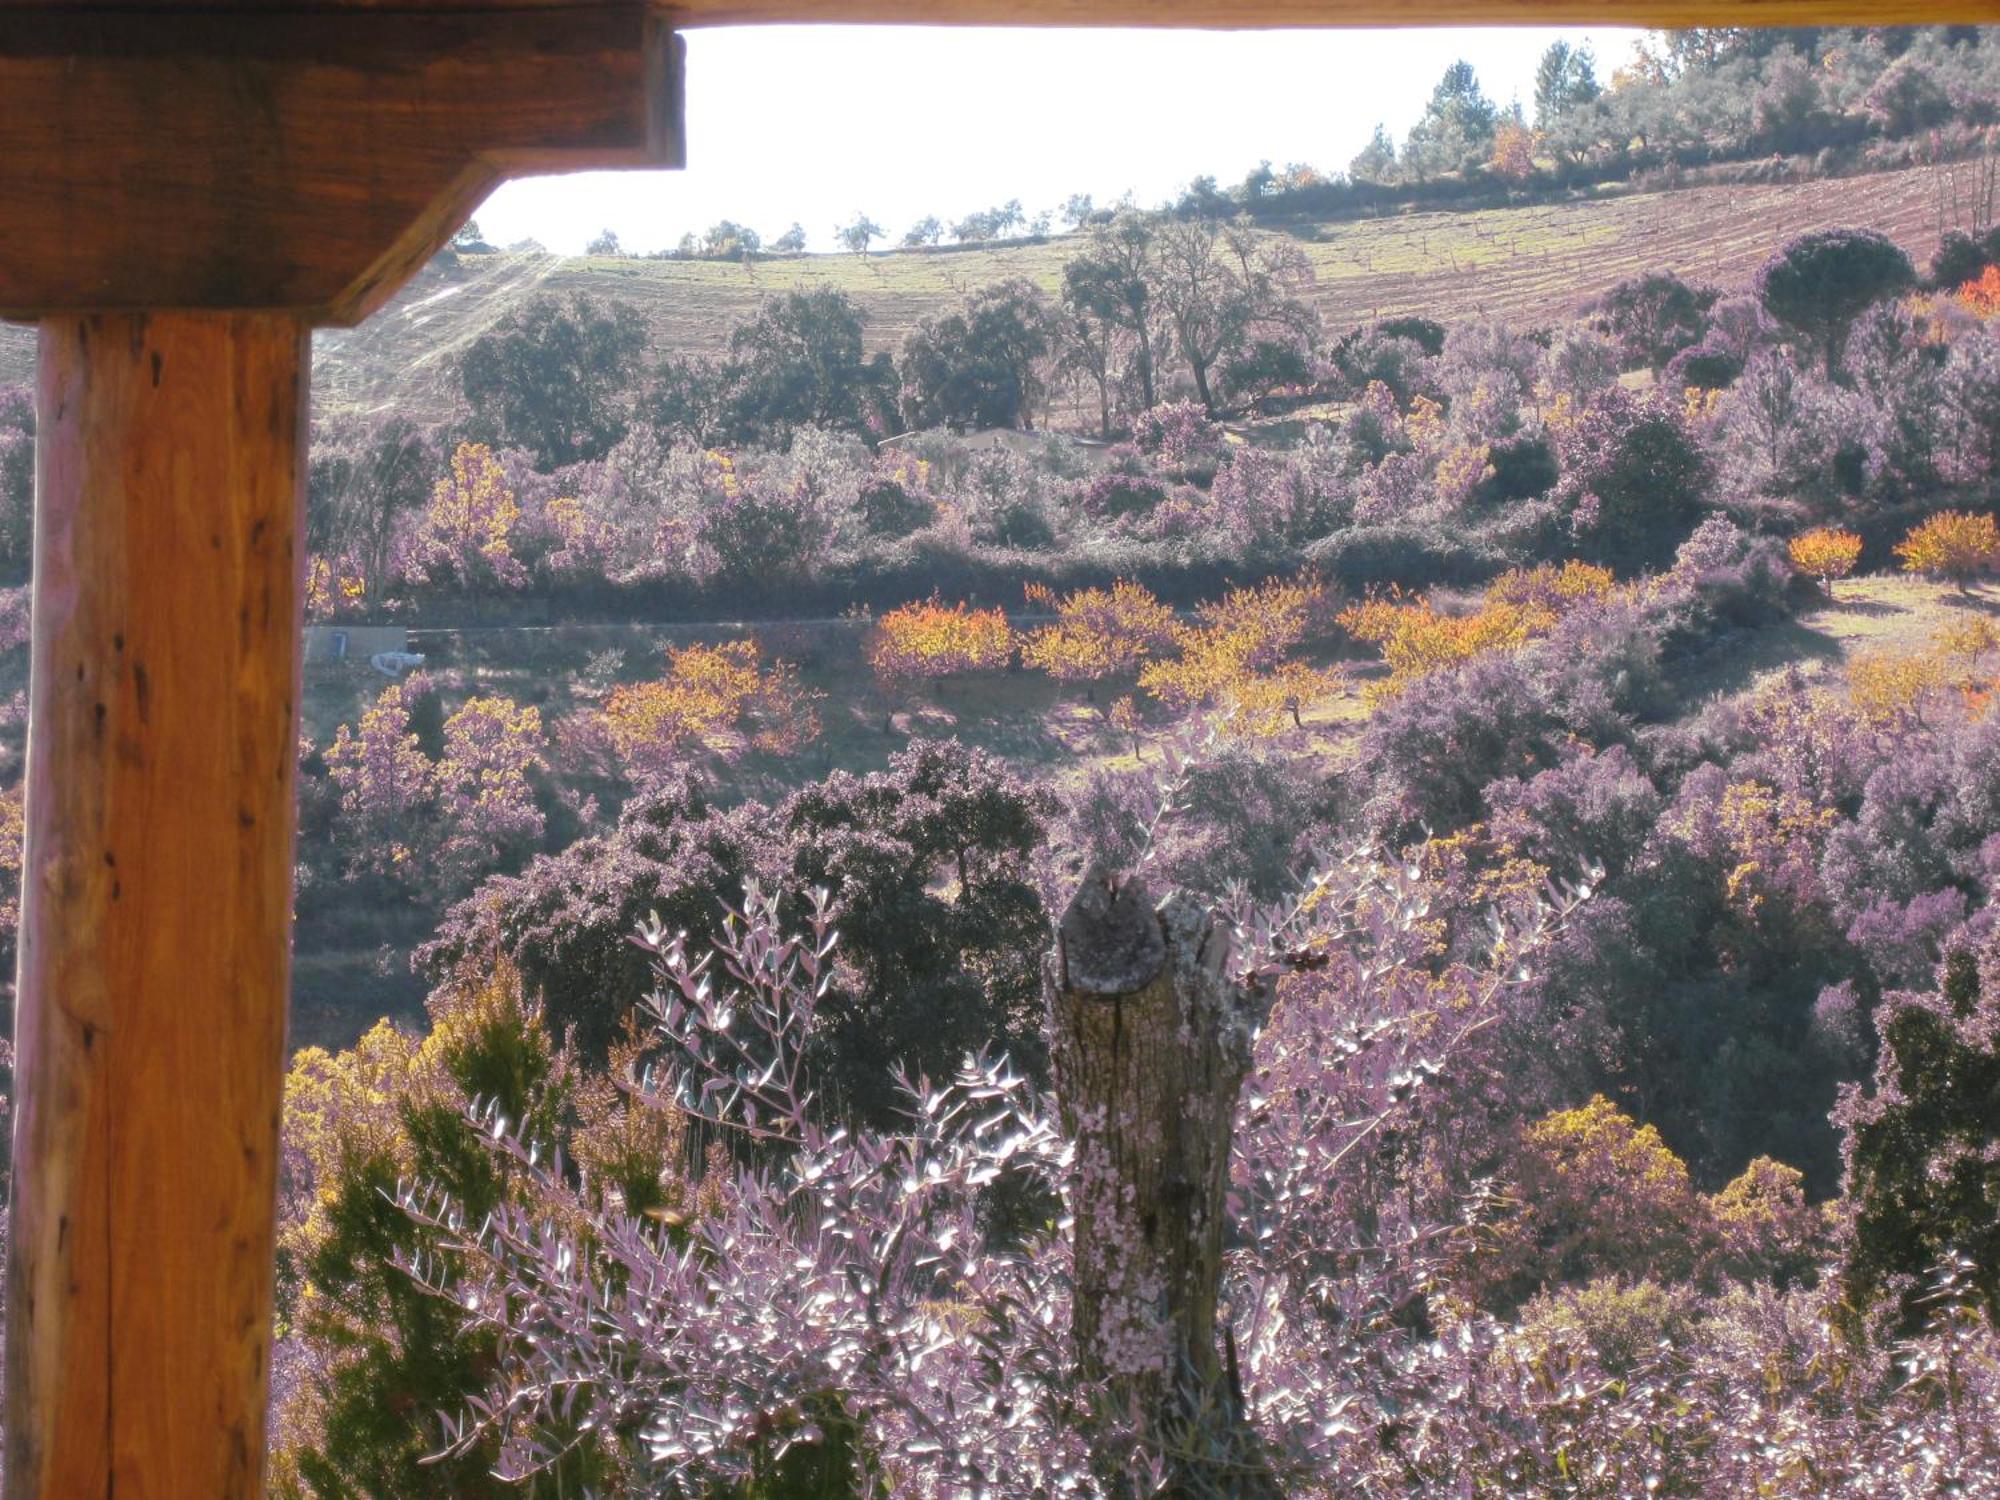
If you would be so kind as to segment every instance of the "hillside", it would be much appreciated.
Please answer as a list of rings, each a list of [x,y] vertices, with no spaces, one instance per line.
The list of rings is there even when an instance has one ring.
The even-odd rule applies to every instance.
[[[1488,314],[1527,324],[1560,318],[1625,276],[1660,267],[1725,286],[1743,285],[1776,245],[1797,232],[1836,225],[1866,225],[1890,233],[1921,263],[1928,261],[1937,240],[1937,182],[1930,168],[1769,186],[1722,185],[1470,212],[1429,212],[1290,227],[1315,265],[1317,305],[1332,330],[1402,313]],[[996,246],[785,258],[745,264],[498,254],[432,266],[364,328],[319,335],[315,394],[323,409],[405,406],[434,411],[449,392],[450,355],[534,291],[580,292],[628,303],[647,317],[658,346],[714,352],[763,297],[796,285],[838,287],[866,309],[872,347],[893,350],[919,319],[977,286],[1019,275],[1053,290],[1073,242],[1061,238]],[[32,335],[12,327],[0,330],[0,384],[26,378],[32,365]]]
[[[1726,286],[1744,285],[1777,244],[1803,230],[1850,224],[1881,228],[1924,264],[1936,248],[1936,184],[1929,170],[1908,171],[1798,184],[1720,186],[1464,213],[1415,213],[1386,218],[1291,226],[1317,272],[1315,300],[1330,330],[1397,314],[1491,315],[1522,324],[1560,319],[1625,276],[1660,267]],[[1060,237],[1041,243],[779,259],[745,264],[510,255],[465,259],[458,268],[430,273],[363,329],[322,335],[318,395],[329,405],[373,407],[416,392],[427,406],[442,392],[448,354],[533,290],[585,292],[640,308],[661,347],[714,352],[762,298],[797,285],[838,287],[866,309],[870,347],[894,351],[917,321],[980,285],[1018,276],[1055,290],[1074,241]]]

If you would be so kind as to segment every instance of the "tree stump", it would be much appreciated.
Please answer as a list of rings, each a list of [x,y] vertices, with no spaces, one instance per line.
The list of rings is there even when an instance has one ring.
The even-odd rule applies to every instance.
[[[1199,901],[1177,893],[1156,907],[1143,880],[1118,878],[1094,866],[1065,912],[1044,974],[1051,1019],[1053,1075],[1064,1122],[1074,1142],[1075,1352],[1085,1379],[1100,1385],[1114,1414],[1130,1410],[1139,1438],[1168,1452],[1243,1450],[1232,1370],[1226,1369],[1217,1318],[1234,1112],[1250,1062],[1259,998],[1229,980],[1230,940]],[[1237,1482],[1237,1493],[1272,1493]]]

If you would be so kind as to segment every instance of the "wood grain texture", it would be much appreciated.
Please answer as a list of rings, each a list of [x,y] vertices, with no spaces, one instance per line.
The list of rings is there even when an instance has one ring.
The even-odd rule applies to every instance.
[[[2000,21],[2000,4],[1993,0],[1689,0],[939,0],[680,0],[675,15],[680,26],[810,23],[1088,27],[1177,27],[1227,29],[1337,27],[1590,25],[1671,28],[1700,26],[1891,25]]]
[[[1217,1325],[1232,1121],[1250,1061],[1251,999],[1225,976],[1229,940],[1199,901],[1178,892],[1156,909],[1144,882],[1092,866],[1060,920],[1057,943],[1044,967],[1052,1078],[1067,1132],[1076,1145],[1071,1198],[1074,1254],[1073,1339],[1085,1376],[1106,1385],[1114,1410],[1130,1401],[1165,1425],[1177,1414],[1203,1410],[1222,1389],[1224,1366]],[[1247,1481],[1238,1494],[1259,1497],[1272,1491]]]
[[[674,7],[677,23],[688,26],[798,23],[1029,26],[1137,26],[1233,28],[1592,24],[1644,27],[1932,24],[2000,22],[2000,0],[682,0]],[[245,12],[307,9],[460,12],[578,8],[592,0],[310,0],[203,0],[200,9]],[[87,9],[103,0],[0,0],[0,9]],[[125,8],[148,11],[195,9],[184,0],[125,0]]]
[[[15,1188],[8,1273],[6,1488],[12,1500],[184,1500],[260,1494],[272,1299],[275,1184],[288,986],[308,331],[295,317],[188,315],[49,319],[41,329],[32,683],[17,1021]]]
[[[587,168],[677,165],[680,159],[679,45],[659,13],[639,0],[500,14],[27,12],[0,26],[0,316],[34,318],[48,312],[287,308],[328,324],[358,322],[440,247],[490,189],[506,176]]]

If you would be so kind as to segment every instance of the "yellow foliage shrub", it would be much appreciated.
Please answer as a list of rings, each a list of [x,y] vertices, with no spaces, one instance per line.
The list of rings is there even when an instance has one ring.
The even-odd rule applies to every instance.
[[[1174,638],[1180,649],[1178,657],[1146,663],[1139,682],[1153,696],[1174,709],[1220,706],[1238,727],[1256,733],[1273,733],[1287,715],[1297,724],[1302,707],[1339,691],[1345,678],[1336,668],[1314,668],[1289,659],[1289,654],[1323,627],[1331,605],[1325,585],[1317,579],[1273,580],[1255,587],[1231,590],[1222,600],[1200,606],[1195,624],[1174,626]]]
[[[1816,1264],[1827,1227],[1824,1220],[1806,1201],[1802,1172],[1767,1156],[1754,1158],[1740,1175],[1707,1200],[1719,1238],[1723,1270],[1741,1279],[1766,1279],[1783,1282],[1806,1275]]]
[[[962,603],[946,607],[936,596],[927,601],[904,606],[883,615],[874,627],[865,652],[876,677],[886,683],[900,683],[1005,667],[1014,652],[1014,636],[1001,609],[973,609]]]
[[[1540,607],[1556,613],[1576,604],[1608,598],[1614,588],[1615,578],[1611,569],[1571,558],[1559,568],[1546,562],[1527,569],[1514,569],[1503,574],[1489,586],[1486,596],[1487,602]]]
[[[1175,613],[1141,584],[1120,580],[1109,590],[1086,588],[1053,602],[1058,619],[1029,633],[1021,642],[1022,664],[1065,682],[1095,681],[1136,672],[1144,661],[1174,641]]]
[[[357,605],[366,596],[366,583],[360,575],[320,555],[313,555],[307,569],[305,610],[309,619],[323,618],[338,607]]]
[[[603,726],[614,749],[630,765],[657,766],[669,763],[687,747],[738,727],[748,727],[752,744],[780,753],[795,749],[818,735],[819,722],[812,695],[801,686],[791,665],[779,661],[765,668],[755,642],[741,641],[669,649],[669,666],[664,678],[615,688],[602,711]]]
[[[1933,644],[1939,652],[1949,656],[1962,658],[1970,663],[2000,646],[2000,631],[1987,616],[1959,610],[1933,634]]]
[[[1794,568],[1826,585],[1850,575],[1857,564],[1862,550],[1862,539],[1854,532],[1832,527],[1820,527],[1805,532],[1791,539],[1787,548]]]
[[[1965,585],[2000,562],[2000,531],[1991,515],[1946,511],[1934,515],[1910,531],[1895,549],[1906,571],[1921,573]]]
[[[1554,1112],[1524,1131],[1513,1157],[1511,1196],[1520,1210],[1500,1229],[1477,1281],[1490,1302],[1514,1301],[1552,1282],[1581,1282],[1604,1274],[1677,1280],[1692,1273],[1707,1248],[1707,1215],[1685,1165],[1650,1125],[1640,1125],[1600,1094],[1578,1109]]]
[[[1849,701],[1858,714],[1871,723],[1885,724],[1915,713],[1930,695],[1947,685],[1951,677],[1943,660],[1931,655],[1884,652],[1859,653],[1849,661],[1846,671]]]
[[[1569,608],[1608,597],[1616,584],[1609,569],[1571,559],[1559,568],[1549,564],[1510,571],[1493,582],[1479,609],[1454,615],[1439,609],[1424,595],[1406,596],[1395,590],[1373,596],[1343,611],[1338,622],[1357,640],[1379,647],[1391,672],[1389,680],[1371,689],[1370,696],[1377,701],[1398,695],[1415,680],[1490,652],[1516,649],[1551,629]]]

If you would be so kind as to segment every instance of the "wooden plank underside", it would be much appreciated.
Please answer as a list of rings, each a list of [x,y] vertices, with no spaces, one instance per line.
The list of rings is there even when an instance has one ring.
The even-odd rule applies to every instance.
[[[681,159],[679,47],[660,11],[640,0],[491,14],[38,11],[9,17],[0,35],[0,315],[33,318],[50,312],[285,308],[320,323],[358,322],[428,258],[503,177],[586,168],[678,165]]]
[[[1082,27],[1131,26],[1218,28],[1450,26],[1479,25],[1584,25],[1641,27],[1956,24],[2000,22],[2000,0],[680,0],[673,10],[677,27],[768,24],[901,24]],[[207,10],[255,11],[350,10],[470,12],[580,8],[593,0],[276,0],[126,0],[121,8],[161,12]],[[0,0],[0,9],[89,9],[103,0]]]
[[[676,8],[677,27],[797,23],[1099,27],[1177,27],[1227,29],[1589,25],[1671,29],[1722,26],[1868,26],[2000,22],[2000,0],[682,0]]]

